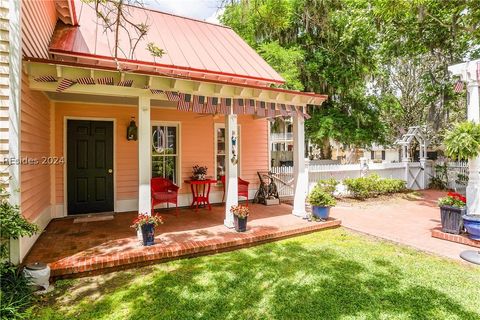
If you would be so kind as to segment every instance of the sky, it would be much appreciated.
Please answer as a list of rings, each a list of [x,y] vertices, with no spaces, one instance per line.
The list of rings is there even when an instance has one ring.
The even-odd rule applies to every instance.
[[[218,8],[219,4],[222,0],[145,0],[144,2],[146,6],[155,9],[166,12],[188,17],[206,21],[219,24],[218,17],[220,13],[221,13]]]

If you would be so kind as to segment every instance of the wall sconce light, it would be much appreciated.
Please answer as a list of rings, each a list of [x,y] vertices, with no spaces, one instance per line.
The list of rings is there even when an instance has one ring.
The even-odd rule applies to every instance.
[[[135,141],[137,140],[137,127],[135,121],[135,117],[132,116],[131,119],[129,126],[127,128],[127,140],[130,141],[132,140]]]

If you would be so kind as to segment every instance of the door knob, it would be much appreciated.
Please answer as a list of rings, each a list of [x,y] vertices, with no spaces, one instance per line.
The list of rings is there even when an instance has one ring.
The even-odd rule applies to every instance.
[[[110,174],[113,173],[113,169],[108,169],[108,173]]]

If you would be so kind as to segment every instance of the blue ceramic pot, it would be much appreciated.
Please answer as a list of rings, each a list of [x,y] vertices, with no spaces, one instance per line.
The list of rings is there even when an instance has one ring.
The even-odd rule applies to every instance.
[[[316,217],[323,220],[327,220],[329,218],[330,208],[331,207],[317,206],[312,206],[312,214]]]
[[[480,240],[480,215],[462,215],[464,226],[468,233],[469,234],[469,238],[475,240]]]
[[[146,246],[150,246],[154,244],[154,233],[155,225],[152,223],[148,224],[145,224],[141,226],[142,235],[143,241],[143,245]]]

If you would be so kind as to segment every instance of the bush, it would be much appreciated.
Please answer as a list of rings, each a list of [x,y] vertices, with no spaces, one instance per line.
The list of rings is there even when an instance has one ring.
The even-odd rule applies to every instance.
[[[26,311],[33,299],[32,290],[29,284],[29,280],[25,278],[20,269],[6,262],[0,264],[0,311],[1,319],[25,319],[29,318]]]
[[[315,186],[310,193],[308,197],[308,202],[313,206],[317,206],[332,207],[336,205],[336,201],[334,197],[329,193],[324,191],[321,187],[317,186]]]
[[[8,249],[10,239],[17,239],[23,236],[31,236],[37,232],[38,228],[35,224],[31,223],[20,214],[18,206],[14,206],[10,203],[3,187],[0,192],[1,195],[0,200],[0,262],[0,291],[0,311],[1,319],[23,319],[27,318],[25,311],[30,304],[32,299],[32,291],[25,277],[19,268],[5,261],[9,261],[10,254]]]
[[[381,179],[377,182],[379,182],[378,189],[379,194],[386,194],[400,192],[405,190],[406,188],[406,184],[404,180],[387,178],[388,179]]]
[[[363,199],[377,196],[382,194],[386,194],[404,191],[406,187],[404,181],[400,179],[382,178],[376,174],[372,174],[365,177],[344,179],[343,183],[348,189],[352,196],[356,198]]]
[[[320,180],[318,181],[316,186],[318,187],[325,192],[326,192],[333,195],[333,194],[336,190],[336,188],[339,183],[338,181],[333,178],[328,178],[330,179],[326,179]]]

